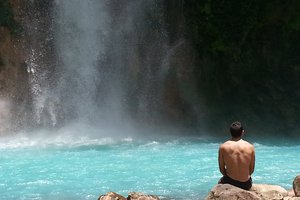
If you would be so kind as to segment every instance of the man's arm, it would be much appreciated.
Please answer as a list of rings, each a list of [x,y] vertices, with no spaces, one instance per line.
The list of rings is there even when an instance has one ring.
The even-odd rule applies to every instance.
[[[222,146],[220,146],[218,156],[219,168],[220,172],[224,175],[226,175],[225,162],[224,163],[223,153]]]
[[[249,168],[250,175],[254,172],[255,164],[255,150],[253,146],[252,156],[251,154],[251,160]]]

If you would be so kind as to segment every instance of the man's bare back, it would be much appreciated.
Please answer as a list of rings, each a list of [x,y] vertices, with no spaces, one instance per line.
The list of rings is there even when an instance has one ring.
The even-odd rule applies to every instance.
[[[243,182],[247,181],[250,177],[254,170],[255,160],[255,153],[253,145],[241,139],[237,141],[231,140],[230,140],[221,145],[219,151],[219,159],[220,165],[219,163],[220,170],[223,175],[226,175],[235,180],[237,180]]]
[[[219,161],[219,167],[220,171],[223,175],[219,182],[220,183],[228,183],[244,189],[250,189],[252,185],[251,175],[254,171],[255,163],[255,150],[253,145],[246,141],[241,138],[244,134],[244,130],[242,124],[239,122],[233,122],[230,127],[230,131],[232,138],[224,143],[220,145],[218,161]]]

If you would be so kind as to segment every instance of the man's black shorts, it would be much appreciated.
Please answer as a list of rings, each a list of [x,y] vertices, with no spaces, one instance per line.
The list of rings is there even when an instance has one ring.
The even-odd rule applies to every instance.
[[[219,184],[230,184],[245,190],[249,190],[252,186],[252,181],[251,176],[248,181],[244,182],[241,182],[233,179],[225,175],[226,176],[224,176],[219,180]]]

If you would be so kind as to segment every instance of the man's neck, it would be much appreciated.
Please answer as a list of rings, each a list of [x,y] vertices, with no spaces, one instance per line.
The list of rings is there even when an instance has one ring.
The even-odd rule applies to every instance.
[[[241,137],[237,137],[235,138],[233,137],[232,136],[231,141],[237,141],[241,140]]]

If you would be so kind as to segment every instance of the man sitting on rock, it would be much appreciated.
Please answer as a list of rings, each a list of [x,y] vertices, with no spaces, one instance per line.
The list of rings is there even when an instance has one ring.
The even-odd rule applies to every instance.
[[[244,130],[242,124],[239,122],[233,122],[230,127],[230,131],[232,138],[219,146],[219,156],[218,158],[220,171],[223,175],[219,182],[221,185],[227,183],[243,189],[248,190],[252,187],[252,182],[251,175],[254,171],[255,163],[255,153],[254,146],[246,141],[243,140],[242,137],[244,134]]]

